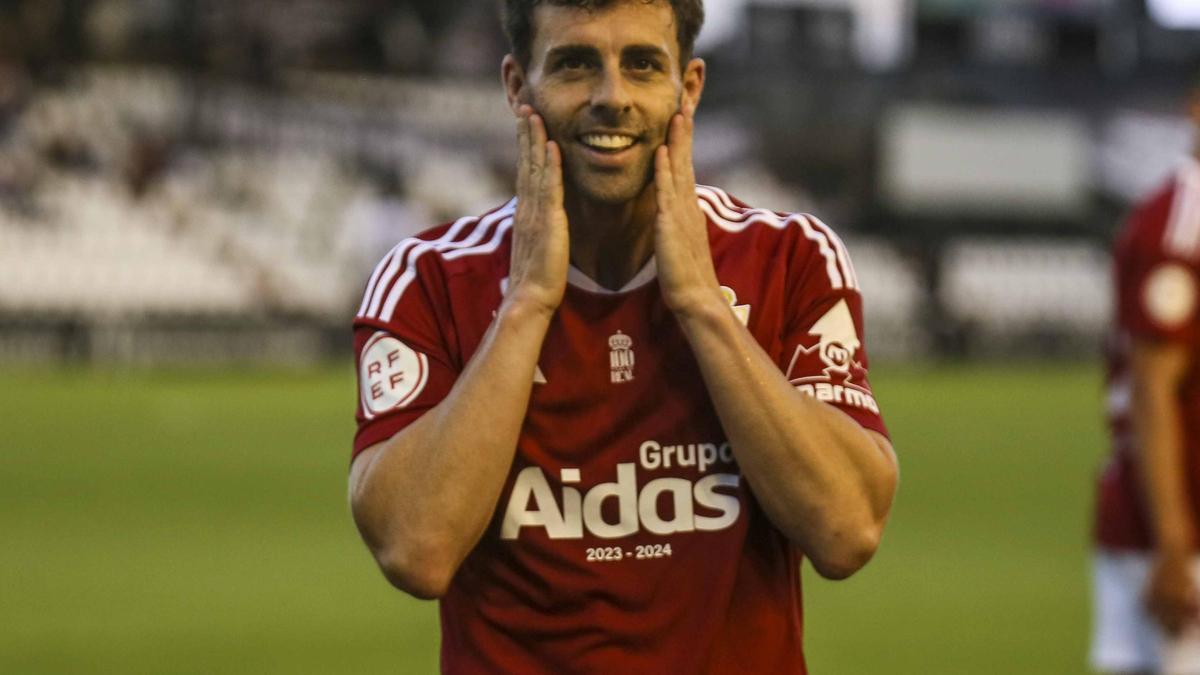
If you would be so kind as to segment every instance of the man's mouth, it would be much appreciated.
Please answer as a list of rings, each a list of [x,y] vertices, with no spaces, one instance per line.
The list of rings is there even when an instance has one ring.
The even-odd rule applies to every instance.
[[[625,134],[603,133],[588,133],[578,137],[579,141],[591,150],[602,153],[618,153],[634,145],[638,141],[637,137]]]

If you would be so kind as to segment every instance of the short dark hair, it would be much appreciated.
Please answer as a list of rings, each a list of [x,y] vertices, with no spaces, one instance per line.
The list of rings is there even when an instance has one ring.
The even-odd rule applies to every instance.
[[[514,56],[524,66],[528,65],[531,55],[531,45],[533,37],[533,12],[538,5],[544,3],[556,6],[574,7],[591,11],[600,10],[617,2],[636,1],[651,4],[660,0],[502,0],[502,22]],[[696,38],[704,21],[703,0],[667,0],[673,11],[676,24],[676,33],[682,67],[691,59]]]

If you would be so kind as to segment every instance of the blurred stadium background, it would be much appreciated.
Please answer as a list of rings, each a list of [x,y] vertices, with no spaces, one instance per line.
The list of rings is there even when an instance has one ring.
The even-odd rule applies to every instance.
[[[506,200],[516,156],[497,72],[505,47],[492,2],[328,0],[0,0],[0,486],[0,673],[419,673],[436,671],[436,610],[390,591],[357,541],[343,501],[354,396],[347,327],[370,267],[401,236]],[[1195,0],[707,0],[708,23],[699,45],[711,74],[698,125],[697,174],[756,205],[817,213],[846,237],[865,289],[876,384],[904,464],[901,493],[884,549],[860,577],[836,585],[808,576],[808,644],[816,674],[1084,673],[1090,480],[1104,452],[1098,353],[1109,311],[1107,243],[1129,202],[1165,178],[1193,139],[1181,105],[1200,63],[1200,3]]]

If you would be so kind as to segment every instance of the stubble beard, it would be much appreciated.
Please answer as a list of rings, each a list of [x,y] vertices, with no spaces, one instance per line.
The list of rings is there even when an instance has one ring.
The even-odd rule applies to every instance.
[[[618,172],[609,172],[599,171],[588,166],[586,160],[579,158],[570,158],[564,165],[564,184],[568,192],[573,193],[577,198],[605,206],[619,206],[636,200],[653,181],[653,153],[640,158],[628,169]]]
[[[563,162],[563,182],[567,196],[604,206],[619,206],[638,200],[653,183],[655,176],[655,153],[657,146],[666,142],[668,123],[647,130],[642,123],[631,126],[643,128],[641,138],[654,140],[643,140],[639,149],[639,157],[626,169],[618,171],[599,169],[590,165],[580,149],[572,145],[576,125],[546,119],[549,137],[558,141]],[[622,124],[623,120],[613,119],[608,126],[628,128],[630,124]],[[536,109],[549,109],[535,95]]]

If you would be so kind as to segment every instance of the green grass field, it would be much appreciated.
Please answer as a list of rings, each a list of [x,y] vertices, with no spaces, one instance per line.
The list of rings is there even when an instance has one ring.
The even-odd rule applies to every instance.
[[[0,673],[436,673],[437,607],[393,592],[375,570],[352,526],[344,498],[354,385],[349,371],[231,374],[163,373],[127,375],[28,371],[0,375]],[[902,461],[902,487],[882,550],[869,567],[847,582],[831,583],[806,575],[807,643],[815,675],[1082,674],[1088,623],[1088,536],[1092,477],[1104,452],[1098,371],[1092,367],[1031,366],[878,367],[873,378]]]

